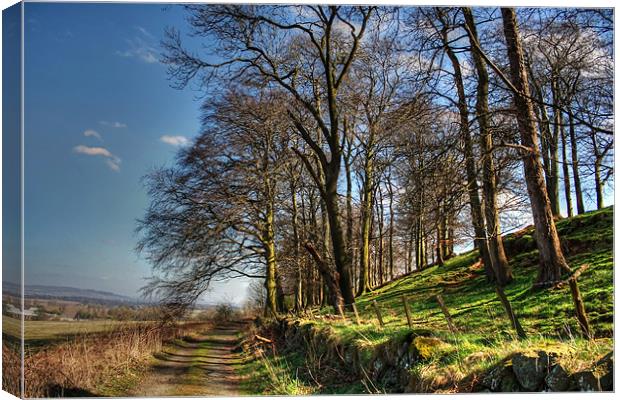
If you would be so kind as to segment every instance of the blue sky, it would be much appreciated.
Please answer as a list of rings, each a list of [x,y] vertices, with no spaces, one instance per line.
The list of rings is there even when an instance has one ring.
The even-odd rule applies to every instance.
[[[25,272],[27,284],[63,285],[112,291],[133,296],[150,273],[150,266],[134,252],[136,219],[142,216],[149,200],[139,180],[152,168],[172,163],[179,143],[196,135],[199,129],[199,93],[188,89],[181,91],[170,88],[165,66],[158,62],[160,41],[167,26],[186,28],[182,7],[162,4],[99,4],[25,3]],[[226,285],[220,285],[207,297],[214,301],[225,299],[242,300],[248,281],[238,280]],[[613,191],[608,190],[608,204],[613,203]]]
[[[184,13],[180,7],[154,4],[57,4],[25,3],[25,265],[26,283],[73,286],[106,290],[132,295],[143,285],[150,268],[133,250],[136,240],[134,233],[136,219],[142,216],[148,200],[139,179],[154,167],[172,163],[179,144],[197,134],[199,128],[197,92],[171,89],[166,73],[166,67],[158,62],[161,37],[166,26],[184,27]],[[229,290],[219,289],[219,297]]]

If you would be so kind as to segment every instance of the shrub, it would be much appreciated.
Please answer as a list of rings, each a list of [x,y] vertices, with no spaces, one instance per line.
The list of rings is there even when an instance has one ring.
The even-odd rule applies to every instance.
[[[215,312],[215,316],[214,317],[216,321],[218,321],[222,322],[231,320],[233,316],[235,313],[235,311],[232,305],[228,303],[221,303],[216,306]]]

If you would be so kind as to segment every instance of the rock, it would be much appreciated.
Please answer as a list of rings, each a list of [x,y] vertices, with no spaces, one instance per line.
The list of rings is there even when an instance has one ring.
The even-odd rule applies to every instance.
[[[301,329],[300,336],[303,342],[302,343],[304,347],[308,348],[309,344],[311,343],[311,339],[313,335],[314,328],[313,324],[305,324],[301,326]]]
[[[595,368],[598,374],[600,382],[601,390],[606,391],[613,391],[613,370],[614,356],[613,351],[605,356],[595,364]]]
[[[284,338],[285,336],[285,345],[287,349],[294,349],[298,348],[300,344],[299,335],[299,330],[296,326],[292,325],[285,331]]]
[[[372,377],[374,381],[378,380],[381,375],[382,375],[385,364],[383,361],[382,357],[378,354],[377,354],[371,363],[371,367]]]
[[[397,353],[397,365],[401,368],[407,369],[411,367],[411,362],[409,356],[408,358],[409,348],[410,342],[406,341],[399,346]]]
[[[490,370],[482,380],[482,385],[493,392],[509,392],[520,391],[520,387],[513,370],[513,368],[511,360],[505,360],[497,366]]]
[[[354,373],[358,374],[359,359],[359,355],[356,347],[352,345],[348,345],[344,350],[344,362],[348,369]]]
[[[543,384],[546,376],[550,371],[551,367],[555,364],[555,360],[556,356],[543,351],[537,351],[539,352],[517,353],[512,358],[512,369],[520,385],[527,391],[539,391],[543,388]]]
[[[327,353],[328,349],[328,339],[330,335],[329,329],[325,328],[319,329],[321,330],[314,329],[311,341],[313,347],[316,355],[319,357],[323,356]]]
[[[417,373],[413,372],[409,374],[409,380],[405,388],[404,392],[407,393],[417,393],[420,381],[420,379]]]
[[[518,392],[522,391],[522,390],[514,374],[515,373],[511,371],[505,375],[501,381],[500,391],[503,392]]]
[[[332,346],[332,352],[335,362],[340,365],[344,363],[345,363],[344,352],[344,347],[341,343],[337,342],[333,342],[335,343]]]
[[[399,370],[395,367],[389,366],[384,370],[382,375],[380,379],[380,383],[381,383],[384,389],[389,389],[393,390],[398,388],[400,381],[400,377]]]
[[[406,390],[406,388],[411,379],[411,373],[408,369],[400,368],[399,369],[399,386],[402,390]]]
[[[601,391],[601,387],[599,377],[592,371],[582,371],[576,373],[572,375],[572,379],[575,383],[577,387],[577,390],[582,391],[588,392],[597,391]]]
[[[385,364],[391,367],[395,366],[397,364],[398,352],[398,343],[395,341],[389,341],[379,346],[377,353],[382,357]]]
[[[558,364],[553,367],[545,379],[546,386],[549,390],[554,392],[565,391],[569,388],[570,382],[570,378],[566,370],[560,365]]]
[[[597,391],[613,391],[613,352],[610,352],[597,362],[589,369],[574,373],[571,377],[572,385],[570,389],[574,390],[590,392]]]

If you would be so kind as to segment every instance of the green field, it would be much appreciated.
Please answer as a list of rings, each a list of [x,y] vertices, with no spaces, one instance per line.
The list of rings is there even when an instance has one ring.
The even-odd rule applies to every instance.
[[[133,322],[106,320],[96,320],[92,321],[25,321],[25,327],[24,338],[26,342],[43,342],[47,341],[51,342],[65,339],[83,334],[99,333],[109,331],[119,327],[142,322]],[[2,333],[15,339],[19,339],[20,325],[20,320],[3,315],[2,320]]]

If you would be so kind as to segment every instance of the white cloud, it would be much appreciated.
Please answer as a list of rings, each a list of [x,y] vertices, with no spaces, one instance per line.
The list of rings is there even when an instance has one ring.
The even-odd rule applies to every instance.
[[[115,128],[125,128],[128,126],[124,123],[121,122],[99,121],[100,124],[104,126]]]
[[[78,145],[73,148],[74,152],[90,156],[100,156],[105,158],[106,165],[112,170],[116,172],[120,172],[120,167],[121,159],[113,154],[107,149],[103,147],[93,147],[82,145]]]
[[[90,129],[87,130],[83,132],[83,134],[86,137],[94,137],[100,140],[101,142],[102,138],[101,136],[97,131]]]
[[[187,137],[178,135],[178,136],[165,135],[160,137],[160,141],[161,141],[167,144],[175,146],[182,146],[188,144],[189,142],[188,138]]]
[[[106,148],[100,147],[92,147],[83,145],[79,145],[74,147],[74,151],[77,153],[93,156],[113,157],[112,153],[109,152]]]
[[[148,30],[141,26],[136,26],[135,28],[144,36],[151,39],[154,39],[154,37]]]
[[[127,39],[128,48],[125,50],[118,50],[116,54],[123,57],[130,57],[139,59],[147,63],[155,63],[159,62],[157,55],[159,52],[156,47],[148,42],[152,42],[152,36],[144,28],[138,27],[137,28],[147,40],[142,37],[137,36],[131,39]]]
[[[117,158],[118,159],[110,159],[106,160],[106,163],[110,169],[116,172],[120,172],[120,164],[121,160]]]

